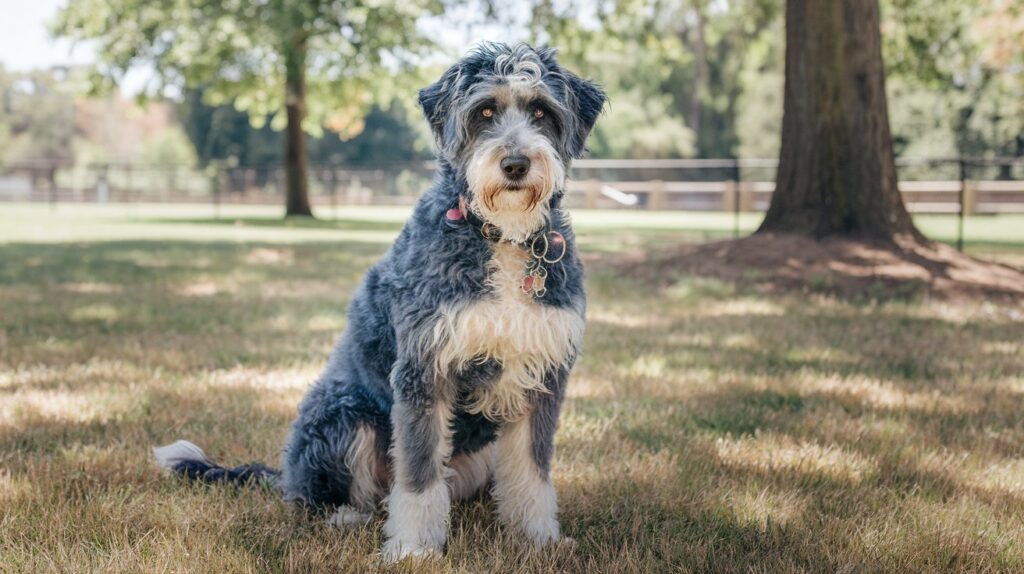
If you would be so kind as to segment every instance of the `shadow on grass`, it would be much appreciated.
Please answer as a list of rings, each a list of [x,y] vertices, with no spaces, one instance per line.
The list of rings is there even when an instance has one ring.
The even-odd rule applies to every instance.
[[[277,217],[225,217],[221,218],[209,217],[197,218],[154,218],[145,220],[156,224],[192,224],[234,227],[241,226],[263,228],[292,229],[342,230],[361,231],[393,231],[397,233],[404,225],[405,221],[370,221],[365,219],[345,218],[322,218],[291,217],[287,218]],[[125,221],[133,224],[138,221]]]
[[[1017,356],[1021,323],[990,314],[950,320],[914,305],[856,305],[804,297],[769,297],[724,283],[694,283],[674,292],[655,292],[598,264],[590,279],[591,307],[586,350],[576,374],[613,382],[612,393],[570,400],[559,445],[563,527],[581,543],[577,552],[525,558],[524,571],[809,571],[1015,569],[1021,557],[1007,549],[1024,508],[1019,490],[980,487],[968,466],[943,469],[943,461],[979,457],[979,465],[1024,458],[1024,395],[1018,387],[1024,370]],[[13,378],[0,384],[0,401],[19,401],[23,392],[73,399],[109,393],[126,399],[95,418],[74,411],[75,405],[21,404],[16,416],[0,425],[0,465],[31,494],[16,500],[56,523],[74,524],[98,507],[108,509],[91,531],[66,534],[71,545],[117,546],[129,495],[150,496],[151,507],[191,497],[200,535],[271,570],[317,570],[352,555],[351,571],[360,571],[379,542],[378,524],[343,536],[233,489],[201,491],[160,478],[149,462],[148,446],[190,437],[227,464],[261,459],[273,464],[297,403],[297,390],[218,384],[211,371],[241,367],[268,370],[322,364],[343,322],[344,307],[359,278],[386,247],[355,242],[290,245],[171,242],[112,242],[68,245],[11,245],[0,247],[0,294],[9,302],[0,318],[4,351],[0,367]],[[486,500],[456,507],[448,560],[467,571],[507,571],[511,554]],[[54,542],[27,512],[10,524],[36,545],[53,552]],[[985,535],[946,506],[958,502],[992,518]],[[128,541],[142,543],[147,533],[183,527],[154,519]],[[852,479],[840,473],[846,464],[863,464],[866,470]],[[40,372],[20,380],[17,373],[38,367]]]

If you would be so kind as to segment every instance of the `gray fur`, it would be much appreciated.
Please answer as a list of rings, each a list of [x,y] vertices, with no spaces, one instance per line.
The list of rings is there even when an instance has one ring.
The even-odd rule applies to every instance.
[[[419,99],[437,142],[439,170],[434,184],[420,198],[409,221],[385,256],[367,272],[348,309],[348,327],[339,339],[324,370],[302,402],[283,451],[280,487],[288,499],[323,509],[348,503],[353,472],[345,466],[346,454],[360,424],[374,430],[379,457],[390,455],[405,466],[409,491],[421,492],[444,477],[447,456],[473,455],[493,442],[502,423],[460,409],[460,400],[479,386],[493,384],[502,374],[502,365],[494,360],[474,362],[459,372],[436,371],[433,348],[424,347],[443,311],[454,304],[470,303],[493,296],[487,281],[493,244],[480,233],[483,222],[474,217],[452,222],[444,214],[459,205],[460,197],[474,199],[466,179],[466,161],[481,138],[499,139],[510,154],[531,138],[544,138],[566,167],[584,152],[584,142],[600,111],[605,97],[599,88],[557,65],[554,50],[486,43],[448,70],[437,83],[421,91]],[[568,310],[582,318],[585,306],[583,273],[573,233],[561,211],[562,188],[546,202],[550,215],[540,230],[558,231],[566,239],[566,256],[556,265],[543,264],[547,270],[546,292],[534,303]],[[532,393],[532,449],[534,461],[545,478],[550,471],[554,435],[570,369],[576,352],[544,376],[545,392]],[[478,106],[494,96],[516,75],[529,78],[516,84],[525,94],[503,106],[495,126],[481,126],[475,118]],[[543,105],[547,115],[543,121],[531,122],[528,106]],[[451,444],[442,444],[444,423],[452,432]],[[450,412],[448,422],[436,419]]]

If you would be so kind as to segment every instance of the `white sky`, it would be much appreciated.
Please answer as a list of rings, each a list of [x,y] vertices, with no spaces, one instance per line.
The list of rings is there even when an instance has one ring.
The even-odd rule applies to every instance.
[[[68,41],[51,39],[48,30],[48,25],[60,7],[66,4],[66,0],[0,0],[0,63],[9,70],[24,71],[35,68],[44,68],[61,64],[80,64],[93,62],[93,54],[87,45],[72,46]]]

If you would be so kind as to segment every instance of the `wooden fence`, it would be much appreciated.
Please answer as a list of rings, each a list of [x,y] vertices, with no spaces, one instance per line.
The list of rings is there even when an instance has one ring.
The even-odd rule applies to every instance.
[[[568,202],[574,207],[597,208],[617,208],[628,207],[653,210],[671,209],[697,211],[758,212],[766,210],[775,186],[772,181],[670,181],[658,180],[606,182],[595,179],[570,181]],[[935,180],[931,181],[900,181],[899,188],[909,210],[914,213],[955,214],[961,212],[961,200],[964,215],[991,215],[1003,213],[1024,213],[1024,180],[999,181],[995,180]],[[635,200],[622,200],[631,195]]]
[[[0,200],[64,202],[156,202],[281,203],[284,177],[281,169],[273,166],[192,168],[133,164],[101,164],[89,166],[63,166],[45,162],[26,162],[0,166]],[[569,206],[590,208],[748,212],[765,211],[774,190],[775,161],[762,159],[660,160],[586,160],[575,161],[567,199]],[[900,188],[909,209],[917,213],[950,213],[966,215],[1024,213],[1024,158],[953,158],[923,160],[899,159]],[[313,166],[310,170],[311,191],[315,204],[411,204],[433,178],[433,162],[418,162],[377,166]]]

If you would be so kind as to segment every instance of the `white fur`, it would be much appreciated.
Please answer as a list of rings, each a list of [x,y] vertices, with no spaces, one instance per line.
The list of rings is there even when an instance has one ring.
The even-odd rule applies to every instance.
[[[462,500],[472,497],[484,488],[493,474],[495,448],[493,443],[474,453],[461,455],[452,459],[450,463],[451,474],[448,483],[452,500]]]
[[[401,486],[401,481],[395,480],[388,502],[389,515],[383,529],[387,539],[382,548],[382,558],[391,563],[409,556],[439,555],[446,540],[451,499],[448,487],[444,480],[437,481],[421,493],[414,493]]]
[[[376,445],[376,433],[367,426],[360,425],[345,457],[345,464],[352,477],[349,495],[350,500],[353,506],[363,511],[373,511],[384,493],[387,469],[381,467]]]
[[[171,444],[160,447],[155,447],[152,449],[158,465],[161,467],[171,469],[179,463],[186,460],[194,460],[203,462],[208,464],[212,464],[207,456],[200,447],[188,441],[183,440],[179,440]]]
[[[447,373],[461,369],[471,360],[492,359],[499,361],[504,369],[497,383],[476,389],[465,406],[469,412],[480,413],[495,421],[514,420],[524,415],[529,407],[528,391],[544,392],[543,373],[551,368],[566,363],[579,351],[584,331],[583,317],[574,310],[539,304],[521,288],[523,265],[527,256],[524,250],[505,243],[496,243],[489,280],[494,290],[493,296],[465,305],[452,307],[445,310],[424,345],[434,353],[437,372]]]
[[[494,71],[496,75],[504,77],[507,82],[512,85],[520,84],[525,88],[534,89],[542,83],[542,71],[540,61],[536,55],[521,51],[513,53],[498,55],[495,59]]]
[[[485,221],[495,226],[507,241],[524,242],[535,232],[543,227],[549,215],[549,201],[556,190],[565,186],[566,176],[564,168],[550,142],[536,130],[517,127],[520,111],[509,111],[502,121],[512,127],[498,127],[507,130],[515,136],[497,137],[482,143],[475,150],[466,167],[466,177],[471,193],[469,208]],[[517,184],[523,189],[515,190],[508,189],[509,183],[501,169],[500,162],[507,154],[508,138],[516,139],[520,152],[530,158],[531,167],[525,178]]]
[[[495,473],[494,497],[497,501],[499,518],[507,525],[518,528],[538,547],[560,540],[560,529],[557,517],[558,509],[556,492],[549,478],[543,475],[533,459],[531,425],[528,418],[503,426],[498,439]]]
[[[329,525],[341,528],[356,527],[365,525],[372,519],[372,515],[366,512],[362,512],[348,505],[341,505],[336,510],[326,521]]]
[[[387,539],[382,548],[382,559],[388,562],[394,562],[409,556],[424,556],[439,555],[446,540],[451,501],[451,497],[447,483],[449,471],[446,466],[452,450],[451,410],[447,405],[439,401],[434,405],[440,438],[436,448],[435,457],[439,479],[418,494],[409,489],[409,470],[401,453],[405,446],[403,434],[400,429],[399,418],[408,416],[398,402],[392,409],[392,418],[395,430],[392,451],[394,475],[391,492],[387,499],[388,517],[382,529]]]

